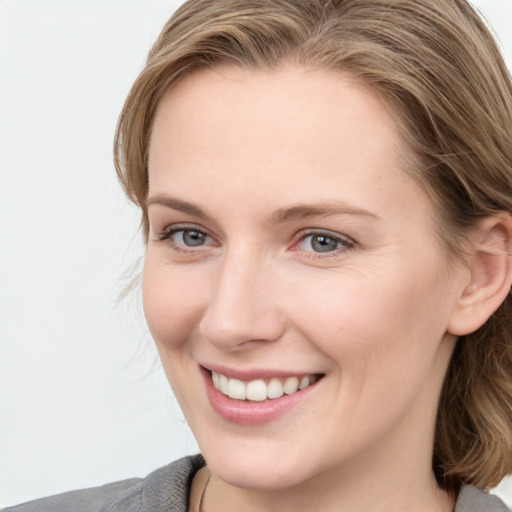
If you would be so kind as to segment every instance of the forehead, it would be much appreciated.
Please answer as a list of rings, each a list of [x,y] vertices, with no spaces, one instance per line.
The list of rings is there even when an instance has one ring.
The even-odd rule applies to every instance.
[[[400,165],[401,145],[393,115],[374,91],[341,72],[313,70],[291,67],[273,72],[228,68],[198,71],[186,77],[168,91],[159,105],[153,127],[149,156],[149,194],[164,192],[171,186],[173,192],[189,194],[201,184],[224,189],[225,193],[245,192],[249,198],[258,190],[276,191],[282,199],[291,201],[332,199],[334,186],[340,194],[351,194],[351,200],[379,201],[396,190],[396,181],[411,181]],[[368,197],[368,187],[371,183],[374,199]]]
[[[155,119],[151,150],[155,150],[155,133],[159,133],[161,128],[165,128],[166,134],[177,137],[189,135],[192,128],[195,137],[204,136],[205,141],[229,134],[231,128],[245,127],[245,131],[238,133],[240,142],[246,135],[252,140],[257,139],[262,143],[289,142],[292,138],[301,136],[314,140],[325,139],[332,130],[332,124],[336,124],[338,129],[334,135],[340,135],[343,128],[348,127],[343,134],[345,139],[358,137],[357,129],[367,120],[372,126],[372,133],[366,133],[377,143],[381,136],[387,144],[395,139],[396,127],[384,104],[373,90],[357,81],[348,74],[333,70],[315,70],[293,67],[272,71],[252,70],[228,67],[216,69],[203,69],[186,76],[168,90],[160,103]],[[272,131],[278,129],[281,135],[277,142]],[[165,119],[174,116],[174,126]]]

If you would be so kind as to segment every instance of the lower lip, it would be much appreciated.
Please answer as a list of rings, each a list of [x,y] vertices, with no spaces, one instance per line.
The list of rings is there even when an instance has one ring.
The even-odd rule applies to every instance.
[[[276,399],[269,399],[259,402],[232,399],[220,392],[214,387],[210,373],[207,371],[203,371],[208,399],[212,408],[220,417],[229,422],[247,426],[260,425],[271,422],[281,417],[305,399],[316,387],[320,380],[309,386],[290,395],[285,395]]]

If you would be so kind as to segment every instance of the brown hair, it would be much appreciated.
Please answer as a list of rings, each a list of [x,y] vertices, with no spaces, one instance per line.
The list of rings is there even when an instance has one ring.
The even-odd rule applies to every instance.
[[[410,151],[409,170],[418,178],[438,206],[441,236],[451,254],[459,254],[465,231],[481,217],[512,211],[512,86],[510,77],[493,37],[467,0],[188,0],[165,25],[127,99],[118,123],[115,145],[115,161],[118,174],[127,196],[142,209],[142,225],[147,238],[148,226],[146,202],[148,187],[147,158],[153,118],[162,96],[174,82],[197,69],[227,65],[271,70],[288,63],[324,69],[341,69],[379,92],[398,122]],[[454,492],[464,482],[483,488],[495,485],[508,473],[512,473],[512,300],[510,294],[495,314],[476,332],[459,339],[445,381],[440,402],[436,430],[433,467],[440,486]]]

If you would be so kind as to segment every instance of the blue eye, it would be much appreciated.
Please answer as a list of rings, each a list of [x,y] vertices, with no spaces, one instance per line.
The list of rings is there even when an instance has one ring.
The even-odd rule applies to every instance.
[[[329,253],[343,249],[348,249],[353,247],[353,242],[349,239],[339,236],[334,236],[333,234],[325,233],[312,233],[303,237],[300,243],[302,249],[309,252],[320,253]]]
[[[204,233],[200,231],[189,229],[182,229],[174,231],[172,237],[176,243],[190,247],[196,247],[204,245],[209,237]]]
[[[174,233],[174,238],[177,243],[180,243],[189,247],[197,247],[201,245],[204,245],[208,237],[207,233],[202,233],[201,231],[197,231],[193,229],[181,229]]]
[[[212,238],[204,232],[194,228],[176,227],[174,228],[170,228],[159,234],[155,237],[158,241],[167,243],[176,250],[181,250],[185,251],[188,249],[192,250],[195,248],[199,248],[207,244],[212,244]]]

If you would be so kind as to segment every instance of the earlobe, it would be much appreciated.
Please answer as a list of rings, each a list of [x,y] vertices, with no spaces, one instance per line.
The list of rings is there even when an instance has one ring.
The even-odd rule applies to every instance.
[[[451,335],[460,336],[467,335],[479,329],[498,308],[508,295],[512,284],[512,217],[506,214],[488,217],[481,221],[471,233],[468,248],[469,255],[467,261],[469,272],[469,282],[465,283],[449,322],[448,331]]]

